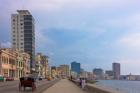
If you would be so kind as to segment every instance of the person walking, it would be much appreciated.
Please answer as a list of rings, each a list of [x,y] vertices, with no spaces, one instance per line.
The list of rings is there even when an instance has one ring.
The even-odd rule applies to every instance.
[[[82,85],[81,83],[82,86],[83,91],[85,88],[86,82],[85,78],[82,78]]]

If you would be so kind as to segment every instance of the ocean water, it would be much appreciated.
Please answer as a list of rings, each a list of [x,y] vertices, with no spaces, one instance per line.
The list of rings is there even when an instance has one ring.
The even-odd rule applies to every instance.
[[[128,81],[114,80],[98,80],[100,81],[96,83],[96,84],[108,87],[110,87],[116,90],[123,91],[125,93],[140,93],[140,81]]]

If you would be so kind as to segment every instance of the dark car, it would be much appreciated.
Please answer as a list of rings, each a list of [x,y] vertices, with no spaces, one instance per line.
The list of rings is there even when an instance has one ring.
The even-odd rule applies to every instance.
[[[14,81],[14,78],[12,77],[6,77],[6,81]]]

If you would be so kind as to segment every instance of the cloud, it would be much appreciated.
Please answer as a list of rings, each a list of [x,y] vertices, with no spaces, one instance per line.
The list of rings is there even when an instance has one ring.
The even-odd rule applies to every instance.
[[[121,63],[121,74],[131,74],[129,73],[139,75],[140,74],[139,70],[140,72],[139,64],[140,66],[140,60],[138,59],[127,59],[123,58],[125,59],[120,59],[120,61],[117,61]]]
[[[122,0],[124,1],[120,0],[104,0],[106,1],[100,0],[38,0],[34,1],[36,0],[31,0],[26,3],[26,0],[24,1],[26,6],[26,7],[31,8],[37,10],[49,10],[54,11],[52,10],[56,11],[62,9],[64,9],[64,7],[79,8],[93,8],[97,9],[95,8],[108,7],[119,7],[117,8],[121,7],[120,8],[134,3],[135,4],[136,4],[140,1],[134,1]],[[32,4],[32,7],[29,5]]]
[[[16,12],[17,9],[28,9],[32,14],[35,18],[36,28],[36,48],[37,52],[42,52],[45,54],[50,54],[51,57],[52,55],[54,60],[57,64],[75,60],[77,60],[86,66],[84,67],[92,69],[94,67],[90,67],[91,63],[94,66],[100,66],[104,67],[106,65],[108,66],[112,59],[116,58],[121,59],[121,56],[126,57],[125,60],[120,60],[123,65],[135,62],[138,63],[139,58],[137,55],[137,60],[132,60],[136,58],[132,57],[136,53],[131,53],[130,48],[132,49],[139,50],[140,45],[139,41],[140,33],[139,34],[140,26],[140,14],[139,9],[140,9],[139,5],[140,1],[136,0],[1,0],[0,6],[1,10],[0,23],[3,26],[0,26],[0,42],[7,42],[2,44],[4,46],[8,46],[11,44],[6,41],[10,41],[10,15]],[[130,55],[129,57],[124,54],[124,49],[126,49]],[[115,55],[114,51],[119,51],[119,53]],[[65,57],[70,57],[65,61]],[[85,62],[89,64],[89,68],[85,63]],[[57,29],[55,31],[50,28]],[[112,44],[111,49],[109,44]],[[132,66],[131,69],[135,66]],[[106,64],[103,63],[106,62]],[[9,37],[7,38],[4,37]]]
[[[127,28],[127,31],[132,31],[132,30],[136,31],[136,29],[140,28],[140,12],[138,12],[140,11],[128,14],[123,15],[119,14],[122,16],[119,16],[105,20],[103,23],[106,25],[109,25],[110,27],[117,28]]]
[[[39,51],[45,53],[49,54],[48,53],[49,51],[51,54],[51,50],[53,49],[53,46],[55,46],[55,41],[54,41],[51,39],[50,38],[46,33],[47,33],[47,30],[39,30],[35,32],[36,42],[35,46],[36,44],[36,49],[38,53]]]
[[[118,42],[119,44],[128,48],[139,49],[140,47],[140,33],[133,33],[128,35],[127,35],[121,38]]]
[[[3,41],[1,44],[0,42],[0,47],[3,48],[10,48],[11,46],[11,42],[6,42],[4,43]]]
[[[139,42],[140,38],[140,12],[139,12],[132,14],[123,16],[108,20],[105,24],[107,25],[105,26],[110,26],[110,29],[111,27],[114,31],[114,32],[118,33],[118,35],[113,41],[112,45],[115,46],[120,47],[124,49],[128,49],[129,51],[129,49],[134,50],[140,50],[139,48],[140,46],[140,40]]]

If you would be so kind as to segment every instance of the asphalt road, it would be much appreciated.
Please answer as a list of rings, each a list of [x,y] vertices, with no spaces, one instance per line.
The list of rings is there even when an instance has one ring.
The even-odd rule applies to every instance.
[[[27,88],[26,91],[20,91],[18,90],[19,82],[20,81],[9,81],[7,82],[0,82],[0,93],[28,93],[32,92],[31,89],[32,88]],[[43,89],[44,88],[45,89],[49,87],[55,83],[56,83],[57,80],[52,81],[42,80],[40,81],[36,81],[37,91],[36,89],[35,93],[40,93]]]

